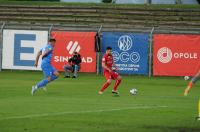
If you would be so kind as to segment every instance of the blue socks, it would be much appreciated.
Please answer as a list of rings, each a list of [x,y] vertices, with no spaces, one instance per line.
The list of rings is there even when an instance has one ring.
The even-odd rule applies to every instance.
[[[53,81],[57,79],[58,77],[54,75],[51,75],[51,81]]]
[[[46,86],[47,83],[49,83],[48,79],[44,79],[37,84],[37,88],[40,88]]]
[[[44,79],[42,80],[37,84],[37,88],[40,88],[45,86],[49,83],[48,79]],[[51,75],[51,81],[53,81],[57,79],[58,77],[54,75]]]

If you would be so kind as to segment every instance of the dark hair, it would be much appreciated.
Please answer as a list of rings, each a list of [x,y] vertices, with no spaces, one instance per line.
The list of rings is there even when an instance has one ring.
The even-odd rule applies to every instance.
[[[56,39],[52,38],[51,39],[50,37],[49,42],[56,42]]]
[[[106,49],[107,50],[112,50],[112,48],[108,46]]]

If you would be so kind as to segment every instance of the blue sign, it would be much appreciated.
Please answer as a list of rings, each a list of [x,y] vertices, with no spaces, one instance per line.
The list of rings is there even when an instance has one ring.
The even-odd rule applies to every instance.
[[[103,32],[102,46],[102,50],[104,54],[106,50],[107,45],[108,46],[112,47],[112,54],[116,65],[119,69],[119,71],[117,72],[124,74],[142,74],[147,75],[148,73],[148,43],[149,34],[137,33],[121,33],[107,32]]]

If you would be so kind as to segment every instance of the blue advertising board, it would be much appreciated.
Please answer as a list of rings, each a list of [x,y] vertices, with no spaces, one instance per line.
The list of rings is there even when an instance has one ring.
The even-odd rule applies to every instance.
[[[106,50],[107,45],[108,46],[112,47],[112,53],[114,60],[115,63],[119,70],[118,71],[119,73],[124,74],[140,74],[147,75],[148,73],[148,48],[149,44],[148,37],[149,39],[149,34],[141,33],[129,33],[111,32],[103,32],[102,45],[102,50],[104,54]]]

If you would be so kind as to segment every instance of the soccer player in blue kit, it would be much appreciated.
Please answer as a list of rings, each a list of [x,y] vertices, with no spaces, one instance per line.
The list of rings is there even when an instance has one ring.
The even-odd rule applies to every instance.
[[[56,40],[54,39],[50,39],[48,43],[45,47],[41,48],[39,52],[37,54],[35,63],[35,67],[39,66],[38,65],[38,62],[41,55],[42,61],[41,66],[43,73],[45,77],[44,79],[39,82],[34,86],[32,86],[31,94],[34,95],[34,94],[37,90],[37,89],[41,88],[46,89],[46,87],[45,87],[49,82],[53,81],[58,78],[59,74],[58,72],[51,64],[52,55],[54,46],[56,42]]]

